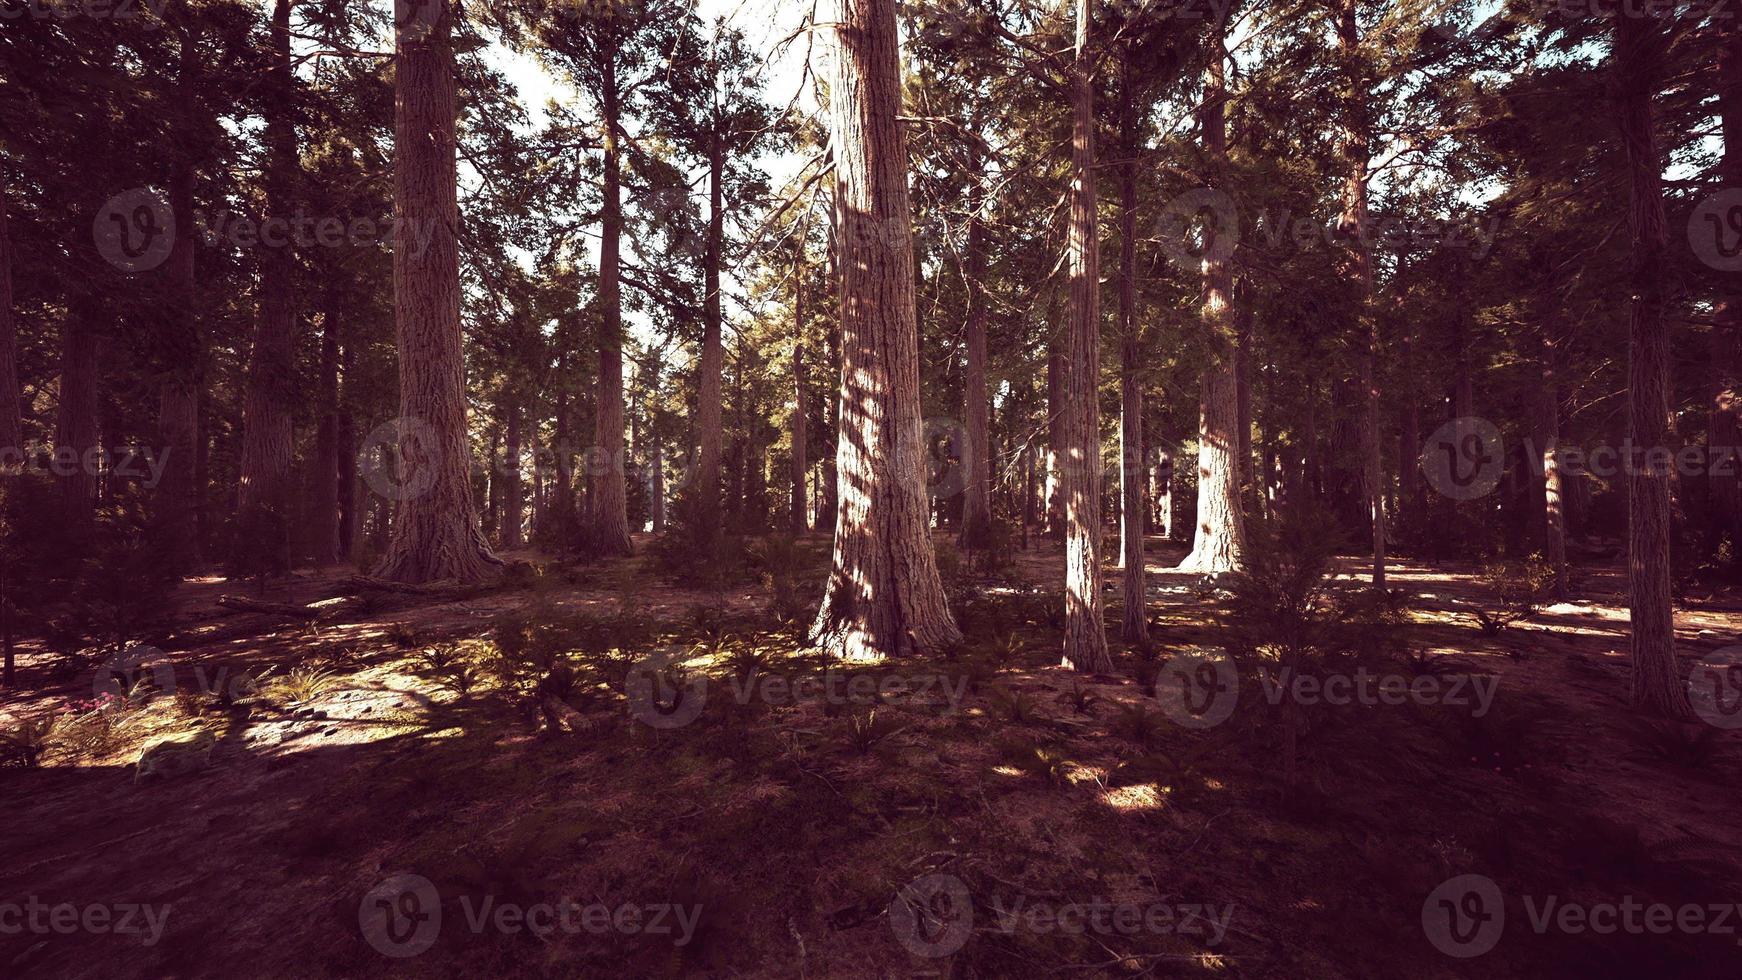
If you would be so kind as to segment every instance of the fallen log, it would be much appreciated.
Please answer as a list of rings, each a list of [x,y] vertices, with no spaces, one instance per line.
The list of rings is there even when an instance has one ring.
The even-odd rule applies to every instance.
[[[217,601],[218,606],[232,611],[270,615],[307,621],[330,620],[361,605],[360,601],[354,598],[327,599],[306,605],[263,601],[235,595],[221,595]]]

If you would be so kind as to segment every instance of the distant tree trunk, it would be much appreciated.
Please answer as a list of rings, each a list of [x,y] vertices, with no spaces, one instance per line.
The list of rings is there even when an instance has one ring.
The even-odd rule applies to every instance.
[[[701,532],[718,531],[720,516],[720,478],[722,443],[723,372],[724,368],[721,272],[724,236],[724,204],[723,200],[724,154],[717,133],[710,147],[708,181],[710,208],[704,257],[704,286],[703,337],[698,366],[696,421],[697,459],[691,489],[695,503],[692,527]]]
[[[339,386],[340,341],[339,336],[339,304],[333,290],[329,290],[323,313],[321,358],[317,392],[319,413],[316,435],[315,457],[311,462],[312,499],[309,514],[310,557],[318,567],[338,562],[341,553],[339,530],[340,493]]]
[[[504,550],[519,549],[523,544],[522,530],[524,507],[524,497],[522,485],[522,423],[524,414],[517,403],[511,400],[506,404],[505,453],[499,472],[502,477],[503,492],[501,528],[499,539]]]
[[[1046,511],[1046,526],[1048,535],[1062,539],[1064,531],[1060,463],[1064,425],[1062,420],[1065,409],[1064,399],[1063,368],[1064,357],[1061,344],[1055,341],[1048,346],[1047,377],[1047,405],[1048,409],[1043,500]],[[1049,317],[1049,322],[1057,321]]]
[[[794,396],[794,406],[791,423],[790,477],[791,481],[790,515],[789,528],[794,535],[802,535],[809,530],[806,476],[808,472],[807,448],[808,428],[807,370],[805,360],[805,317],[804,296],[805,266],[801,254],[795,278],[794,298],[795,314],[795,337],[792,361]]]
[[[1719,529],[1729,533],[1733,549],[1742,549],[1742,461],[1742,341],[1742,273],[1723,273],[1723,285],[1709,341],[1710,362],[1714,374],[1708,421],[1709,483],[1714,519]],[[1718,103],[1724,149],[1719,168],[1724,188],[1742,187],[1742,26],[1731,19],[1726,24],[1719,56]],[[1740,556],[1733,567],[1742,567]]]
[[[1241,499],[1241,481],[1238,391],[1234,314],[1231,309],[1232,279],[1226,261],[1213,240],[1206,243],[1202,267],[1202,315],[1213,360],[1202,376],[1200,398],[1198,500],[1193,549],[1177,568],[1184,573],[1219,574],[1238,569],[1244,561],[1245,539]],[[1206,74],[1203,113],[1204,143],[1215,183],[1219,184],[1227,166],[1225,107],[1225,24],[1217,19],[1211,30],[1211,56]]]
[[[1171,541],[1177,538],[1174,516],[1174,500],[1175,459],[1172,453],[1164,449],[1160,451],[1154,464],[1150,468],[1151,494],[1156,517],[1157,528],[1165,540]]]
[[[59,473],[64,520],[70,528],[83,528],[91,522],[97,497],[97,473],[94,464],[99,441],[99,369],[101,342],[93,323],[97,302],[94,296],[82,291],[70,301],[62,329],[59,402],[54,454],[72,464]]]
[[[247,372],[237,506],[242,512],[268,512],[275,518],[256,530],[271,528],[278,538],[269,549],[288,565],[292,516],[290,512],[293,441],[291,409],[295,398],[295,339],[297,316],[293,244],[288,238],[272,244],[263,240],[260,255],[259,311]],[[292,0],[275,0],[270,30],[272,58],[264,92],[266,164],[263,179],[268,214],[274,219],[291,220],[293,190],[298,162],[294,114],[294,79],[292,71],[290,32]]]
[[[481,531],[470,493],[457,234],[456,104],[451,37],[452,9],[446,0],[402,0],[429,5],[429,16],[406,18],[397,36],[394,191],[396,227],[393,254],[400,396],[399,486],[403,492],[385,556],[374,574],[393,581],[419,583],[449,579],[468,584],[486,579],[501,562],[493,555]]]
[[[1564,601],[1568,596],[1568,574],[1565,535],[1564,507],[1565,501],[1564,475],[1560,467],[1558,446],[1560,423],[1559,415],[1557,346],[1552,339],[1545,336],[1546,328],[1539,328],[1535,335],[1537,360],[1540,373],[1540,386],[1537,392],[1535,444],[1542,468],[1544,495],[1545,558],[1553,572],[1553,595]]]
[[[1145,580],[1145,474],[1140,330],[1136,304],[1138,165],[1139,141],[1134,69],[1127,60],[1122,77],[1120,117],[1126,160],[1120,171],[1121,215],[1121,239],[1119,297],[1121,372],[1120,446],[1121,450],[1120,500],[1124,615],[1121,634],[1127,642],[1141,645],[1148,642],[1147,595]]]
[[[21,389],[19,385],[16,362],[17,347],[13,289],[11,271],[11,246],[4,183],[0,178],[0,449],[23,450]]]
[[[600,96],[604,133],[602,235],[600,248],[599,285],[600,326],[595,443],[598,464],[590,467],[592,495],[590,500],[588,546],[596,554],[622,557],[633,552],[627,509],[620,249],[622,230],[620,135],[621,111],[617,72],[617,52],[615,43],[605,45],[601,66],[603,84]]]
[[[964,483],[960,542],[965,549],[975,550],[987,547],[991,521],[989,464],[991,458],[989,432],[990,401],[987,389],[987,328],[988,316],[985,283],[987,271],[987,239],[981,216],[985,205],[982,150],[977,132],[968,138],[969,181],[966,271],[967,284],[966,365],[963,394],[964,403],[965,445],[961,447]]]
[[[553,447],[554,470],[547,511],[554,530],[553,539],[564,540],[573,534],[576,514],[573,479],[574,449],[572,442],[571,408],[567,390],[560,390],[557,395]],[[562,366],[562,358],[558,359],[559,372]]]
[[[1065,334],[1062,484],[1066,522],[1064,662],[1080,672],[1111,673],[1112,667],[1105,632],[1102,607],[1102,464],[1099,440],[1099,345],[1100,317],[1093,53],[1090,48],[1091,0],[1076,0],[1076,58],[1072,73],[1073,151],[1069,238],[1071,318]]]
[[[1373,305],[1374,280],[1367,238],[1369,204],[1368,171],[1370,164],[1368,106],[1369,99],[1357,15],[1360,0],[1342,0],[1338,29],[1340,51],[1350,67],[1351,75],[1344,110],[1346,119],[1341,150],[1347,170],[1338,229],[1349,249],[1347,273],[1357,294],[1356,344],[1359,352],[1360,407],[1357,442],[1361,461],[1359,471],[1372,540],[1372,583],[1377,589],[1385,587],[1387,535],[1379,425],[1380,410],[1377,372],[1378,322]]]
[[[1665,41],[1654,18],[1640,14],[1616,16],[1613,58],[1621,131],[1630,171],[1632,251],[1631,288],[1633,297],[1629,336],[1629,436],[1635,447],[1668,449],[1671,437],[1668,380],[1669,345],[1664,310],[1671,272],[1666,261],[1667,241],[1661,183],[1661,163],[1655,139],[1652,103],[1660,87]],[[1632,634],[1632,705],[1651,714],[1683,719],[1692,717],[1685,684],[1676,664],[1670,569],[1670,475],[1650,464],[1636,466],[1629,476],[1629,575]]]
[[[655,533],[664,532],[667,523],[666,502],[665,464],[662,441],[653,440],[651,465],[651,512],[652,528]]]
[[[1235,354],[1237,390],[1238,463],[1243,504],[1243,511],[1250,511],[1258,503],[1257,484],[1253,461],[1252,431],[1253,427],[1252,368],[1251,348],[1255,315],[1249,288],[1243,279],[1236,284],[1234,296],[1236,332]]]
[[[357,557],[363,523],[363,504],[357,470],[358,441],[353,406],[355,402],[355,342],[342,340],[340,358],[342,377],[342,393],[336,407],[335,441],[338,448],[338,471],[336,476],[339,504],[337,535],[341,557],[352,561]]]
[[[897,119],[901,98],[895,0],[838,0],[835,71],[829,91],[840,235],[842,383],[837,468],[840,475],[833,567],[812,635],[817,646],[846,658],[875,658],[944,648],[962,639],[946,603],[927,527],[912,238],[905,138]]]

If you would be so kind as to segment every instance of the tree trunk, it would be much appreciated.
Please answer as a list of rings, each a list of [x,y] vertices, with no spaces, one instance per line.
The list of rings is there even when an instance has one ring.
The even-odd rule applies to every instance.
[[[662,532],[667,528],[665,466],[662,441],[654,440],[652,444],[650,502],[652,528],[655,533]]]
[[[93,323],[97,302],[95,297],[81,291],[70,301],[62,329],[59,402],[55,442],[55,450],[64,519],[69,528],[83,528],[92,521],[97,495],[96,451],[99,444],[99,366],[101,342]]]
[[[620,280],[620,253],[622,229],[620,135],[621,113],[616,64],[616,45],[607,44],[602,59],[603,88],[600,92],[604,134],[602,234],[600,250],[599,287],[600,325],[594,465],[589,468],[592,489],[587,544],[592,553],[608,556],[627,556],[633,551],[627,512],[623,358],[623,331]]]
[[[724,230],[723,175],[724,166],[723,153],[716,136],[710,151],[708,182],[710,209],[704,257],[705,290],[703,320],[703,338],[698,367],[696,421],[697,459],[691,486],[695,509],[692,526],[695,530],[709,533],[718,531],[720,512],[720,478],[722,443],[723,372],[724,368],[721,274]]]
[[[790,477],[791,481],[790,530],[795,535],[801,535],[809,530],[806,476],[808,471],[807,449],[808,427],[807,373],[805,359],[805,318],[804,295],[805,267],[802,252],[795,276],[794,298],[795,316],[795,337],[792,361],[794,404],[791,425]]]
[[[1098,385],[1100,312],[1093,53],[1090,48],[1091,0],[1076,0],[1076,56],[1072,76],[1073,128],[1073,182],[1070,204],[1069,250],[1071,319],[1065,334],[1062,481],[1066,525],[1064,662],[1080,672],[1110,673],[1112,669],[1103,620],[1101,551],[1102,463],[1100,450]]]
[[[1368,93],[1357,19],[1359,0],[1342,0],[1338,29],[1339,48],[1351,71],[1345,106],[1346,119],[1341,151],[1347,168],[1338,229],[1349,250],[1347,273],[1357,294],[1357,316],[1354,335],[1359,361],[1360,402],[1357,444],[1360,457],[1360,481],[1370,526],[1372,546],[1372,583],[1377,589],[1385,587],[1387,534],[1379,427],[1380,407],[1377,375],[1378,321],[1373,305],[1374,281],[1366,234],[1369,217],[1369,150]]]
[[[1546,328],[1540,328],[1536,333],[1536,351],[1541,381],[1537,394],[1535,444],[1542,468],[1544,512],[1544,556],[1554,573],[1553,596],[1564,601],[1568,596],[1568,580],[1564,512],[1565,499],[1564,476],[1560,468],[1558,446],[1560,422],[1559,417],[1557,343],[1545,336]]]
[[[23,452],[22,415],[21,393],[16,366],[16,351],[17,347],[12,277],[11,245],[3,180],[0,180],[0,448]]]
[[[839,489],[832,571],[813,631],[815,645],[849,659],[869,659],[944,648],[961,640],[945,599],[927,527],[922,415],[918,386],[918,339],[905,136],[897,121],[901,98],[895,0],[839,0],[835,69],[830,101],[840,235],[842,388],[837,455]]]
[[[1245,538],[1242,512],[1238,390],[1234,316],[1231,309],[1232,279],[1225,258],[1213,237],[1205,245],[1202,266],[1202,318],[1207,332],[1212,362],[1202,376],[1200,396],[1198,502],[1193,548],[1176,570],[1200,574],[1220,574],[1238,569],[1244,561]],[[1215,184],[1221,184],[1227,165],[1225,110],[1225,24],[1217,19],[1211,31],[1211,56],[1206,75],[1203,126],[1205,147]]]
[[[1149,642],[1144,548],[1146,513],[1143,420],[1143,388],[1140,376],[1141,347],[1136,298],[1137,262],[1136,258],[1139,139],[1134,70],[1127,61],[1121,88],[1121,125],[1126,161],[1120,172],[1121,214],[1121,241],[1119,295],[1121,374],[1121,409],[1120,422],[1121,564],[1123,571],[1123,639],[1139,646]]]
[[[1652,104],[1660,85],[1665,41],[1653,17],[1626,14],[1616,17],[1613,56],[1621,131],[1630,172],[1632,252],[1631,287],[1633,296],[1629,335],[1629,436],[1634,447],[1668,449],[1671,434],[1668,383],[1668,334],[1664,314],[1669,276],[1660,158],[1655,140]],[[1664,468],[1644,463],[1629,474],[1629,575],[1632,634],[1632,701],[1637,710],[1684,720],[1692,717],[1685,684],[1676,664],[1670,572],[1670,475]]]
[[[312,497],[309,515],[310,557],[318,567],[338,563],[340,555],[339,520],[341,486],[339,481],[340,463],[338,383],[340,351],[338,302],[335,290],[329,290],[323,314],[321,364],[318,388],[319,418],[317,426],[315,458],[311,462]]]
[[[1048,347],[1047,376],[1047,408],[1045,470],[1043,488],[1043,503],[1046,509],[1046,528],[1048,536],[1063,538],[1063,502],[1061,485],[1060,462],[1064,427],[1065,395],[1063,383],[1063,346],[1055,339]],[[1056,322],[1055,318],[1049,316],[1049,322]]]
[[[288,564],[293,440],[291,412],[296,388],[294,351],[297,314],[292,243],[287,239],[274,244],[261,241],[258,319],[247,374],[238,494],[239,511],[270,514],[272,519],[256,528],[269,529],[279,538],[270,543],[269,549]],[[291,220],[297,155],[290,34],[292,0],[275,0],[271,25],[272,65],[268,72],[264,99],[266,166],[263,177],[268,215],[276,219]]]
[[[1742,472],[1738,472],[1742,450],[1742,368],[1742,273],[1722,273],[1723,285],[1709,341],[1710,362],[1714,374],[1708,421],[1709,489],[1714,519],[1720,532],[1728,532],[1733,550],[1742,548]],[[1724,149],[1719,165],[1722,187],[1742,187],[1742,26],[1732,20],[1726,25],[1719,56],[1718,103]],[[1741,557],[1733,567],[1742,567]]]
[[[342,394],[337,404],[335,439],[338,449],[338,470],[336,478],[340,503],[337,532],[341,557],[350,561],[356,558],[364,523],[361,491],[357,470],[358,439],[353,411],[356,355],[355,342],[342,340],[340,358],[342,377]]]
[[[514,550],[523,546],[522,530],[524,507],[522,480],[522,421],[524,413],[513,400],[506,404],[505,453],[499,473],[502,478],[503,494],[499,539],[504,550]]]
[[[386,552],[374,576],[401,583],[424,583],[450,579],[462,583],[482,582],[500,564],[483,537],[470,493],[458,258],[454,60],[450,34],[453,11],[446,0],[403,0],[427,5],[428,16],[408,18],[397,33],[394,191],[396,227],[393,257],[400,394],[399,483],[403,495]]]
[[[966,350],[967,360],[963,394],[964,404],[965,445],[961,446],[964,486],[960,542],[966,550],[978,550],[988,546],[991,517],[989,494],[990,484],[989,397],[987,387],[987,328],[988,316],[985,283],[987,272],[987,241],[982,219],[985,202],[982,150],[977,133],[968,138],[970,190],[966,264],[967,296]]]
[[[159,387],[159,433],[165,458],[163,477],[156,491],[154,520],[171,567],[184,571],[202,560],[196,514],[202,488],[196,473],[200,397],[205,354],[196,297],[194,190],[195,173],[191,150],[184,148],[173,156],[170,180],[170,204],[175,221],[175,236],[165,272],[168,283],[161,347],[164,375]],[[180,95],[190,100],[198,58],[188,33],[182,35]]]

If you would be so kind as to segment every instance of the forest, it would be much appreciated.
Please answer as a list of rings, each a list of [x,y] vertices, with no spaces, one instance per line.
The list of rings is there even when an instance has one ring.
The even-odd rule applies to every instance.
[[[1742,108],[1742,3],[1697,0],[0,0],[0,978],[255,978],[1736,978],[1742,971]]]

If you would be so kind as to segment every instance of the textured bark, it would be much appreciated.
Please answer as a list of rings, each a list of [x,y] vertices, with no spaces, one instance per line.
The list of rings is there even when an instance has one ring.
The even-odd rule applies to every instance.
[[[288,560],[293,447],[292,408],[295,399],[294,352],[297,311],[294,278],[294,258],[289,240],[273,245],[261,242],[259,308],[247,373],[237,505],[241,511],[264,510],[277,515],[281,538],[272,547]],[[274,218],[290,219],[297,158],[290,42],[291,0],[275,0],[271,25],[272,65],[267,74],[264,100],[266,163],[263,177],[267,212]]]
[[[400,29],[397,40],[394,185],[396,228],[394,248],[395,321],[399,360],[401,435],[398,451],[399,485],[410,491],[399,505],[386,552],[374,575],[403,584],[451,580],[471,584],[489,577],[501,562],[491,552],[480,530],[470,491],[457,241],[456,98],[451,38],[452,10],[446,0],[406,0],[433,5],[430,17],[409,18],[413,30]]]
[[[627,513],[623,349],[620,254],[623,223],[621,197],[621,94],[618,87],[615,45],[604,45],[600,70],[603,81],[600,102],[604,116],[603,201],[598,300],[601,312],[598,346],[598,395],[595,419],[595,450],[589,470],[591,491],[587,545],[596,555],[625,556],[633,552]]]
[[[153,520],[169,553],[164,557],[173,567],[184,570],[198,563],[202,558],[196,513],[202,485],[196,472],[200,393],[203,386],[204,347],[196,298],[195,227],[193,204],[195,173],[190,151],[177,152],[171,166],[169,203],[175,218],[175,239],[164,271],[168,284],[160,345],[165,370],[158,389],[159,403],[158,426],[165,466],[162,479],[156,490]],[[198,58],[193,47],[184,34],[180,86],[186,99]]]
[[[1142,644],[1148,641],[1147,601],[1144,548],[1146,515],[1143,419],[1143,387],[1140,377],[1141,346],[1136,299],[1137,258],[1138,120],[1135,102],[1133,68],[1125,65],[1120,116],[1126,161],[1120,172],[1121,237],[1119,297],[1121,372],[1121,404],[1120,427],[1121,556],[1124,615],[1121,635],[1130,643]]]
[[[311,496],[308,517],[309,549],[310,559],[318,566],[334,564],[340,559],[339,517],[341,488],[339,479],[340,463],[338,384],[340,352],[338,301],[334,290],[327,293],[323,317],[320,371],[317,394],[320,415],[317,423],[315,452],[310,466]]]
[[[16,335],[13,288],[11,270],[11,248],[4,183],[0,179],[0,449],[23,450],[21,395],[16,366]]]
[[[1738,473],[1739,456],[1742,452],[1742,273],[1722,273],[1723,285],[1709,340],[1710,365],[1713,373],[1708,420],[1708,445],[1710,456],[1708,487],[1714,520],[1719,530],[1728,532],[1734,547],[1742,547],[1742,473]],[[1719,59],[1718,103],[1724,150],[1718,167],[1724,188],[1742,187],[1742,27],[1733,18],[1727,21]]]
[[[1374,281],[1368,244],[1369,198],[1368,180],[1370,129],[1366,73],[1363,67],[1357,13],[1360,0],[1343,0],[1338,25],[1339,47],[1352,72],[1345,104],[1345,122],[1341,150],[1347,169],[1338,228],[1348,247],[1346,274],[1356,292],[1357,320],[1353,332],[1359,363],[1359,418],[1357,440],[1360,463],[1359,474],[1372,540],[1372,582],[1375,587],[1385,586],[1387,534],[1379,427],[1380,406],[1377,376],[1378,320],[1374,308]]]
[[[983,166],[982,149],[976,136],[968,139],[970,193],[966,269],[967,286],[966,367],[963,390],[965,443],[961,448],[964,484],[960,541],[965,549],[985,548],[991,523],[990,478],[989,397],[987,387],[987,301],[985,290],[987,263],[987,241],[982,219],[985,197],[981,181]]]
[[[801,255],[795,278],[794,296],[795,318],[795,338],[792,362],[794,397],[794,406],[791,423],[791,446],[789,472],[791,484],[789,527],[792,534],[799,535],[809,530],[807,488],[808,461],[807,457],[808,427],[807,371],[805,359],[805,334],[806,326],[804,298],[805,266]]]
[[[696,421],[697,459],[691,489],[695,501],[694,528],[715,529],[719,526],[724,352],[721,274],[724,228],[723,181],[723,153],[716,137],[711,149],[708,175],[710,210],[704,256],[705,295],[703,317],[703,337],[698,367]]]
[[[1056,339],[1049,344],[1046,381],[1047,408],[1045,468],[1043,488],[1043,503],[1046,509],[1046,528],[1049,536],[1063,537],[1063,510],[1060,467],[1060,458],[1064,425],[1062,421],[1064,410],[1063,362],[1064,358],[1062,346]]]
[[[355,399],[351,390],[354,383],[355,342],[342,342],[340,356],[342,376],[342,395],[336,406],[335,441],[339,449],[336,479],[339,503],[337,535],[341,558],[352,559],[356,556],[363,526],[361,488],[357,470],[357,449],[358,441],[352,405]]]
[[[812,635],[817,646],[846,658],[865,659],[943,648],[962,639],[947,607],[927,527],[928,504],[923,468],[923,426],[918,387],[918,344],[906,140],[897,120],[901,96],[895,0],[839,0],[834,77],[830,89],[839,249],[842,382],[837,460],[839,491],[832,570]]]
[[[1193,549],[1177,568],[1184,573],[1219,574],[1236,570],[1243,564],[1245,545],[1244,520],[1241,508],[1241,482],[1238,389],[1231,273],[1212,242],[1207,242],[1201,269],[1203,296],[1201,312],[1212,362],[1203,375],[1200,388],[1198,503]],[[1214,181],[1220,183],[1227,166],[1225,107],[1225,25],[1217,20],[1211,31],[1212,56],[1206,73],[1203,124],[1205,148]]]
[[[1112,669],[1102,611],[1102,464],[1100,448],[1098,391],[1100,312],[1093,53],[1090,47],[1092,0],[1076,0],[1076,58],[1072,73],[1073,143],[1069,238],[1070,321],[1065,334],[1062,482],[1066,525],[1064,662],[1079,672],[1111,673]]]
[[[1668,379],[1669,342],[1664,310],[1669,273],[1660,159],[1655,139],[1653,102],[1661,84],[1664,39],[1656,22],[1648,16],[1616,16],[1613,59],[1621,131],[1630,175],[1631,274],[1632,304],[1629,334],[1629,435],[1635,447],[1670,449],[1671,430]],[[1633,707],[1657,715],[1685,719],[1692,718],[1686,687],[1676,665],[1670,570],[1670,475],[1666,470],[1641,463],[1629,476],[1629,569]]]
[[[523,544],[522,528],[524,517],[524,496],[522,484],[522,421],[524,412],[511,400],[505,407],[506,416],[504,442],[504,455],[499,473],[502,483],[502,505],[499,540],[504,550],[519,549]]]
[[[59,403],[55,440],[56,461],[65,460],[57,476],[60,480],[63,517],[70,527],[79,528],[89,524],[93,516],[98,487],[95,463],[99,437],[99,365],[101,342],[93,322],[97,307],[94,296],[79,294],[70,303],[62,330]]]

